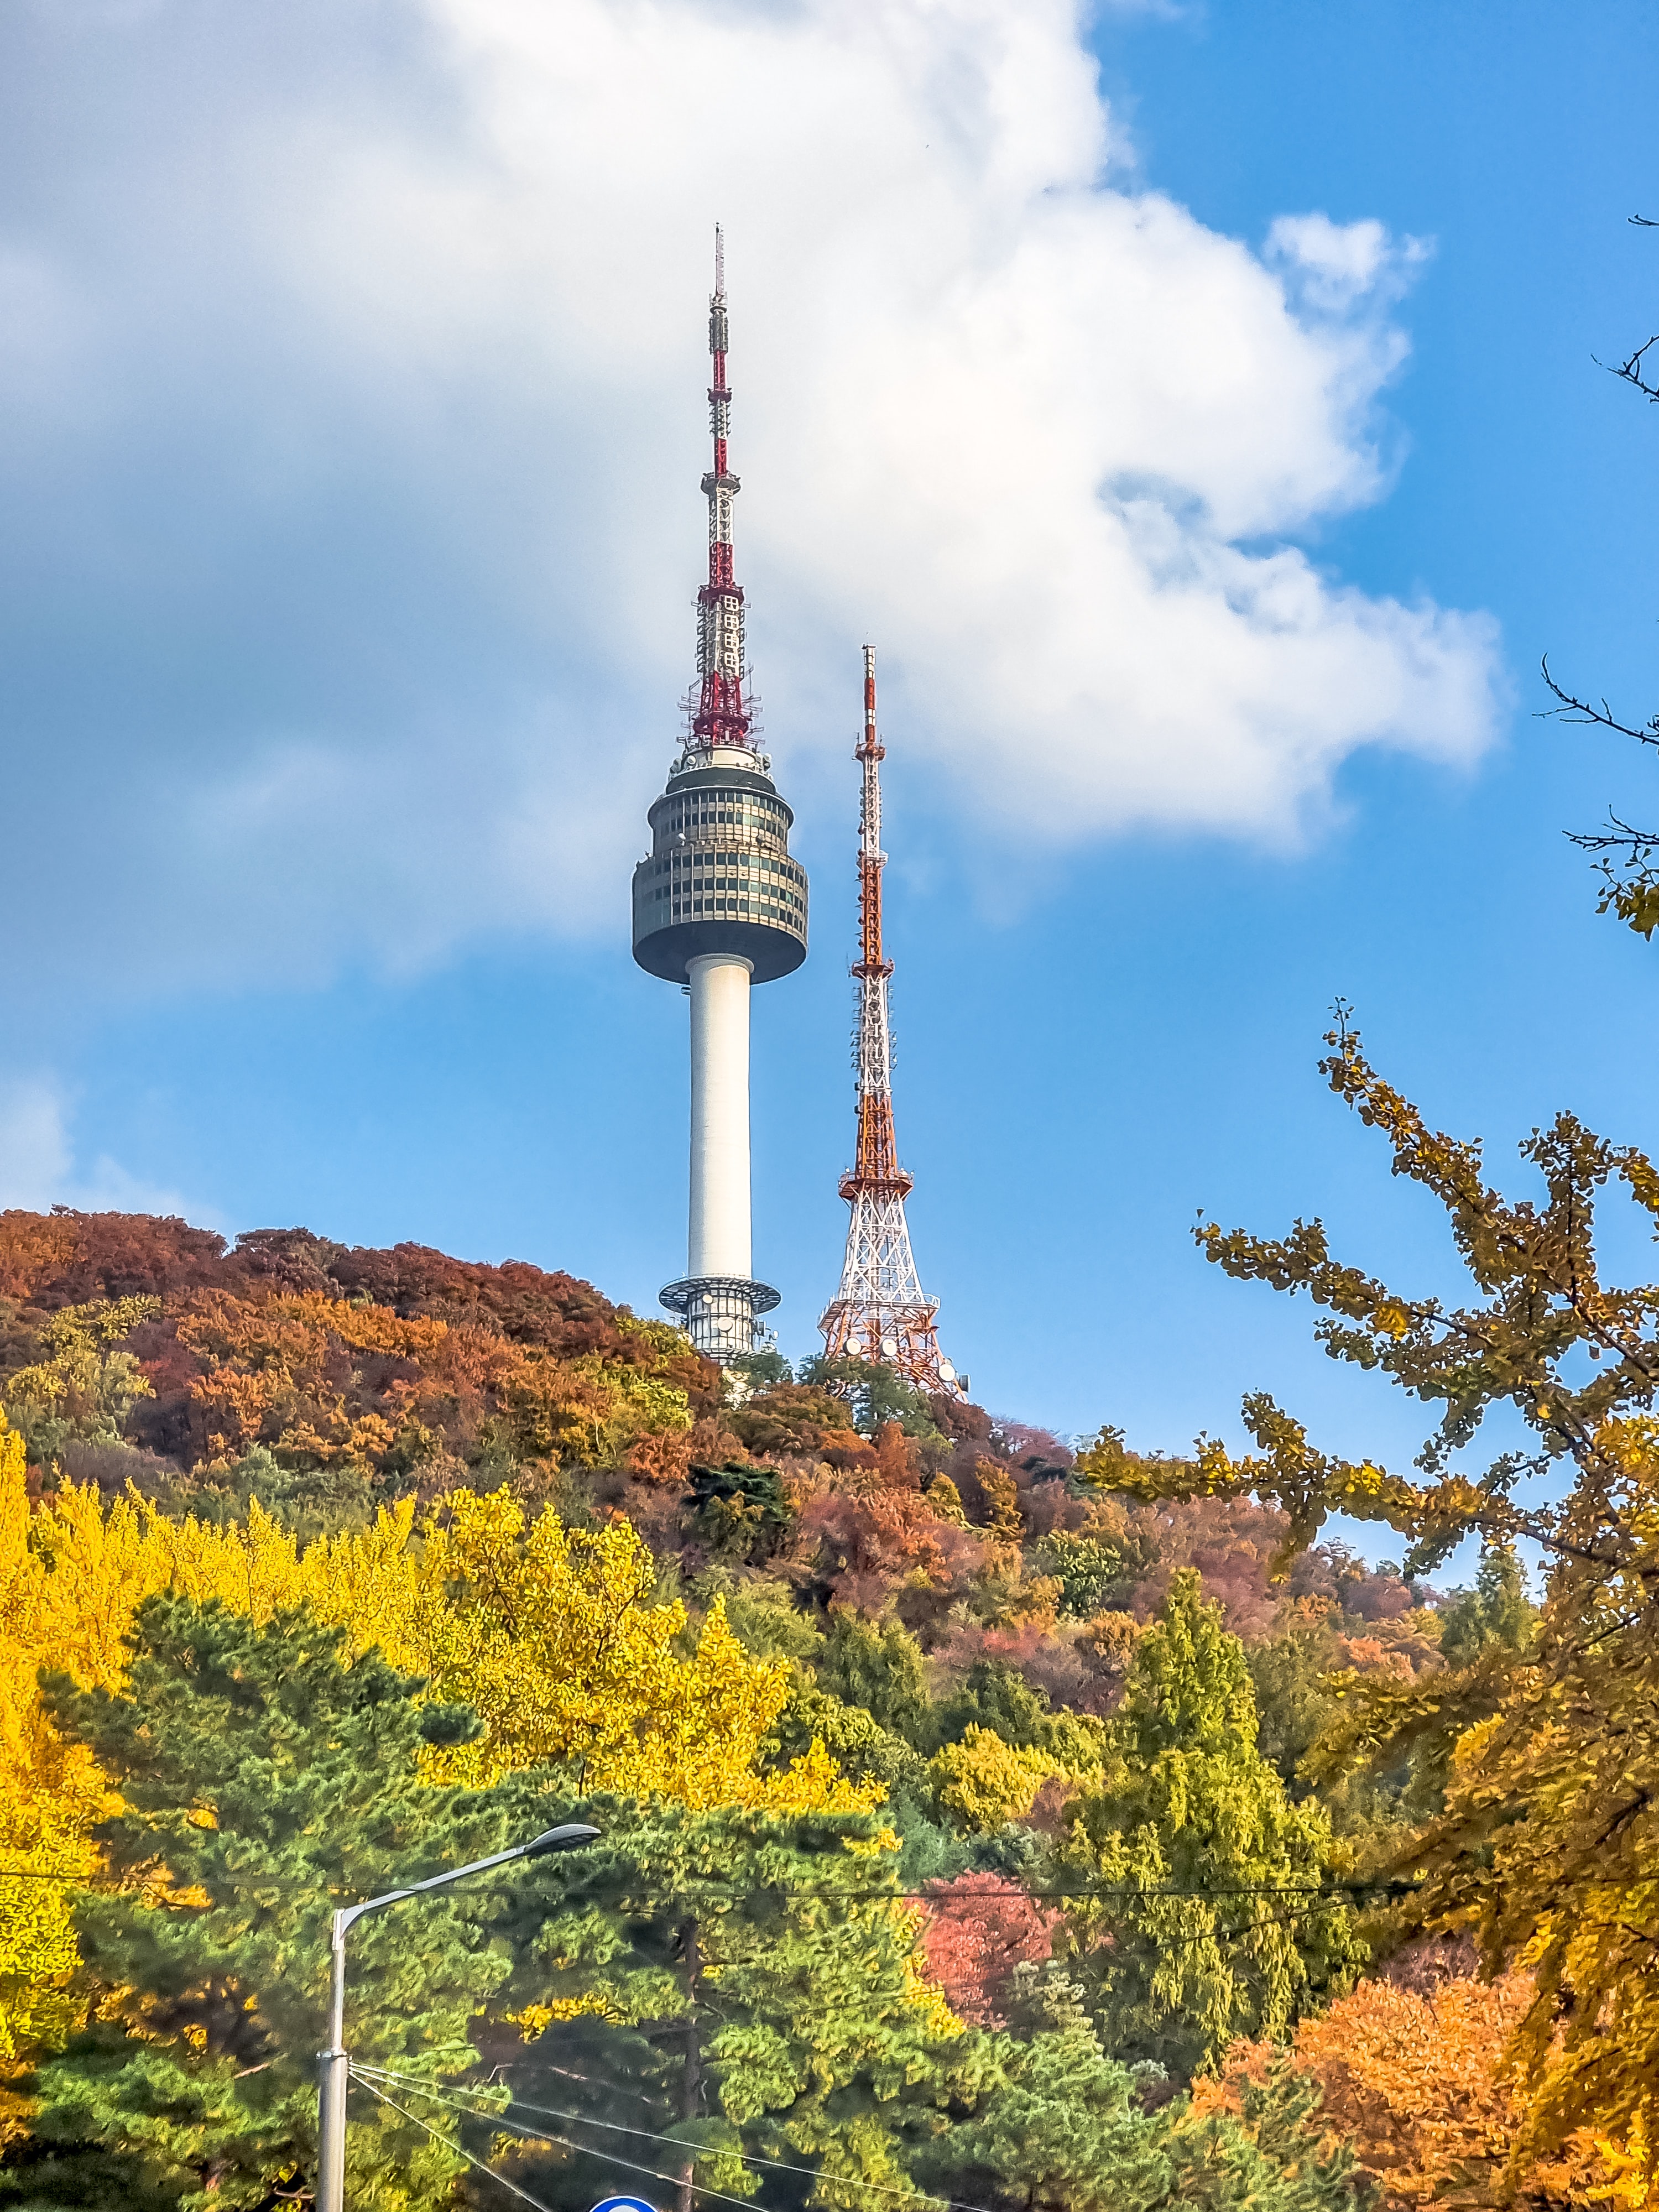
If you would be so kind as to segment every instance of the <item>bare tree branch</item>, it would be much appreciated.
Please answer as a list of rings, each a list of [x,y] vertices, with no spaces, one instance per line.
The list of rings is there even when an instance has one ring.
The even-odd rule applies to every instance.
[[[1565,833],[1579,849],[1598,856],[1594,866],[1604,882],[1597,902],[1599,912],[1612,912],[1650,942],[1659,930],[1659,833],[1638,830],[1610,811],[1604,828],[1595,833]],[[1570,692],[1554,680],[1545,655],[1540,664],[1543,679],[1557,704],[1540,712],[1537,719],[1558,719],[1569,725],[1601,728],[1659,750],[1659,714],[1640,727],[1626,724],[1616,717],[1604,696],[1598,703]],[[1656,332],[1617,366],[1593,360],[1653,403],[1659,403],[1659,332]],[[1626,220],[1634,227],[1659,229],[1659,219],[1632,213]]]
[[[1570,841],[1583,850],[1594,852],[1618,851],[1627,854],[1633,864],[1644,865],[1659,848],[1659,833],[1639,832],[1610,811],[1607,832],[1593,834],[1565,832]]]
[[[1659,750],[1659,715],[1656,715],[1644,727],[1638,728],[1623,724],[1613,714],[1604,696],[1598,707],[1566,691],[1553,679],[1545,654],[1540,664],[1544,683],[1560,703],[1554,708],[1540,711],[1536,719],[1560,719],[1568,724],[1601,726]],[[1659,343],[1659,333],[1649,343]],[[1659,398],[1658,389],[1653,397]]]
[[[1642,373],[1643,358],[1659,341],[1659,333],[1656,333],[1622,363],[1616,366],[1608,364],[1592,356],[1595,363],[1639,391],[1651,402],[1659,402],[1659,385],[1648,383]],[[1647,226],[1659,228],[1659,222]]]

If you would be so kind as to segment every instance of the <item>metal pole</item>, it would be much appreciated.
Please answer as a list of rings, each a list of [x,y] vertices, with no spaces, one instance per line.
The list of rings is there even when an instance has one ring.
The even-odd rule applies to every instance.
[[[353,1923],[365,1914],[518,1860],[583,1846],[599,1838],[601,1831],[582,1824],[567,1824],[505,1851],[333,1913],[330,1929],[331,1985],[329,2046],[318,2054],[319,2104],[317,2180],[314,2212],[344,2212],[344,2154],[349,2057],[343,2045],[345,1966],[345,1936]]]
[[[329,2047],[319,2054],[319,2115],[318,2174],[314,2212],[343,2212],[346,2105],[349,2062],[343,2045],[344,1937],[349,1921],[345,1911],[336,1911],[330,1923],[331,1979]]]

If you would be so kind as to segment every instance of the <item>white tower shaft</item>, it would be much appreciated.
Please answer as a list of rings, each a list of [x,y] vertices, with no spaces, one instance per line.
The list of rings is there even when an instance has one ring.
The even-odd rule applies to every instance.
[[[690,1156],[688,1276],[748,1279],[751,1269],[751,1215],[750,1114],[750,1007],[751,963],[737,955],[697,955],[687,963],[690,997]]]

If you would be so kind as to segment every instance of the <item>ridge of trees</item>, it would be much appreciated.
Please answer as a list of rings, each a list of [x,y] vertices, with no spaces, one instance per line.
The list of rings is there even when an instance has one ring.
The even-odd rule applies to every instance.
[[[1449,1594],[1306,1535],[1310,1501],[1216,1462],[1140,1456],[1107,1428],[1087,1448],[913,1390],[884,1370],[788,1372],[775,1358],[725,1380],[674,1333],[556,1273],[345,1249],[299,1231],[223,1239],[139,1216],[0,1215],[0,1753],[7,1810],[0,1818],[0,2195],[32,2203],[276,2205],[304,2198],[312,2151],[305,2083],[263,2056],[262,1953],[321,1959],[314,1918],[398,1857],[397,1876],[582,1810],[611,1840],[433,1925],[423,2060],[389,2044],[378,2062],[429,2085],[446,2154],[385,2109],[354,2138],[364,2201],[414,2207],[467,2197],[464,2148],[556,2205],[583,2203],[629,2126],[689,2205],[701,2187],[854,2209],[883,2188],[934,2191],[997,2212],[1214,2203],[1280,2212],[1357,2205],[1383,2172],[1364,2097],[1315,2063],[1317,2022],[1365,1994],[1419,1920],[1366,1912],[1358,1881],[1401,1865],[1458,1802],[1456,1713],[1489,1711],[1542,1636],[1516,1556],[1496,1534],[1472,1589]],[[349,1802],[294,1717],[299,1685],[349,1764],[361,1698],[398,1741],[380,1844],[359,1843]],[[262,1729],[297,1779],[266,1825],[228,1759]],[[1634,2107],[1619,2107],[1602,2139],[1552,2156],[1586,2189],[1626,2171]],[[1503,2100],[1500,2050],[1481,2059],[1504,2154],[1550,2126],[1547,2096]],[[305,2051],[320,1987],[309,1965],[286,1984],[287,2047]]]
[[[1244,1401],[1253,1453],[1141,1454],[1109,1423],[1083,1446],[911,1388],[883,1367],[758,1356],[723,1376],[679,1335],[565,1274],[264,1229],[228,1241],[179,1220],[67,1209],[0,1213],[0,2201],[138,2212],[270,2212],[312,2201],[326,1921],[335,1905],[580,1815],[602,1842],[425,1904],[417,1941],[389,1916],[356,1937],[347,2039],[422,2118],[365,2095],[349,2133],[352,2201],[394,2212],[477,2203],[480,2166],[564,2212],[612,2185],[619,2130],[684,2212],[711,2190],[788,2212],[932,2202],[993,2212],[1407,2212],[1416,2206],[1652,2207],[1659,2177],[1659,1285],[1603,1279],[1595,1231],[1610,1197],[1659,1236],[1659,1171],[1565,1113],[1521,1146],[1542,1193],[1516,1200],[1372,1066],[1340,1008],[1324,1074],[1441,1207],[1472,1287],[1463,1304],[1395,1288],[1334,1255],[1317,1219],[1273,1238],[1202,1222],[1201,1253],[1233,1278],[1310,1298],[1322,1348],[1434,1409],[1412,1472],[1328,1454],[1266,1393]],[[1645,938],[1659,925],[1659,838],[1619,818],[1575,842],[1600,856],[1604,905]],[[1334,1514],[1395,1531],[1402,1563],[1371,1569],[1325,1533]],[[1553,714],[1659,747],[1659,732],[1555,684]],[[1440,1593],[1425,1580],[1474,1546],[1474,1584]],[[1651,400],[1650,338],[1612,372]]]
[[[1611,1191],[1659,1226],[1659,1174],[1565,1114],[1522,1146],[1545,1195],[1516,1202],[1372,1067],[1340,1009],[1324,1074],[1444,1211],[1474,1292],[1462,1306],[1397,1291],[1333,1255],[1317,1220],[1276,1239],[1201,1224],[1200,1249],[1232,1277],[1310,1297],[1323,1348],[1438,1409],[1412,1474],[1328,1455],[1265,1394],[1244,1401],[1255,1454],[1141,1455],[1109,1424],[1080,1449],[859,1364],[757,1358],[723,1377],[678,1334],[562,1273],[341,1246],[299,1228],[226,1239],[179,1221],[60,1209],[0,1219],[0,2196],[31,2203],[277,2206],[307,2196],[309,2096],[292,2057],[313,2033],[320,1917],[391,1851],[401,1875],[571,1808],[604,1813],[604,1849],[432,1924],[416,1987],[392,1943],[365,1993],[401,1992],[356,2033],[452,2113],[453,2142],[380,2109],[356,2137],[358,2194],[390,2208],[459,2201],[469,2148],[573,2204],[608,2171],[595,2124],[654,2112],[684,2212],[702,2188],[847,2207],[921,2188],[995,2212],[1169,2205],[1649,2204],[1659,2186],[1658,1815],[1659,1288],[1601,1280],[1595,1215]],[[1599,837],[1607,905],[1645,936],[1658,919],[1651,837],[1618,821]],[[1332,1514],[1388,1524],[1406,1541],[1403,1565],[1371,1570],[1322,1534]],[[545,2065],[572,2101],[567,2136],[521,2124],[515,2070]],[[1471,1540],[1480,1548],[1474,1586],[1441,1595],[1424,1581]],[[1478,1462],[1483,1425],[1504,1408],[1532,1436]],[[1563,716],[1656,741],[1553,684]],[[1616,372],[1646,393],[1643,347]]]

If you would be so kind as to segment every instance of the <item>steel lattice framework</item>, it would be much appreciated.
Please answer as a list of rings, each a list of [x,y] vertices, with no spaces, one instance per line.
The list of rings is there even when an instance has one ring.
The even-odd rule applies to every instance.
[[[855,1044],[858,1124],[855,1164],[841,1180],[840,1191],[852,1208],[843,1271],[837,1293],[819,1319],[828,1358],[854,1358],[884,1364],[927,1392],[965,1395],[966,1381],[942,1355],[934,1325],[939,1304],[922,1292],[913,1255],[904,1206],[914,1179],[898,1165],[893,1115],[888,984],[894,968],[883,946],[880,763],[886,754],[877,731],[875,649],[865,647],[865,721],[855,755],[862,769],[860,854],[860,957],[851,970],[858,982],[859,1011]]]

